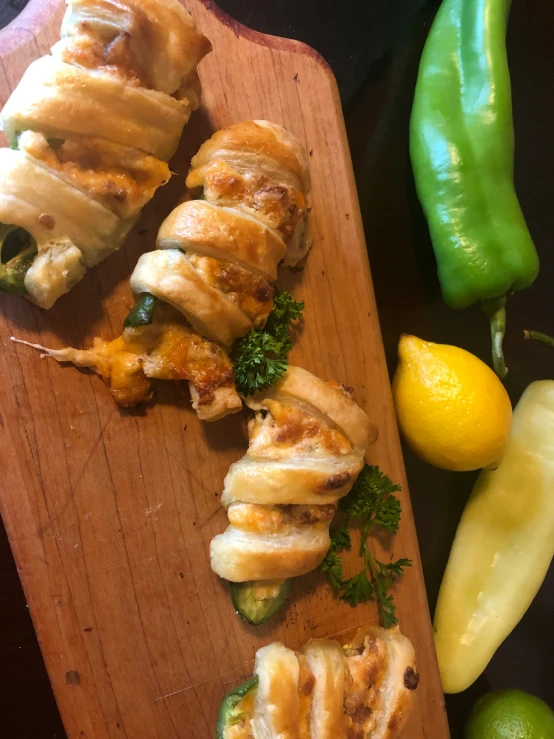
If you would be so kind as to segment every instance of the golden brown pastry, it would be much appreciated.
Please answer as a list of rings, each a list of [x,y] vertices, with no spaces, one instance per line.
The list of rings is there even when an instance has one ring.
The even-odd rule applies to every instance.
[[[210,284],[184,253],[175,249],[154,251],[141,255],[131,278],[131,288],[136,296],[148,293],[171,305],[182,313],[196,331],[210,339],[228,346],[239,336],[246,334],[253,326],[240,307],[227,298],[223,292]]]
[[[276,279],[278,263],[282,260],[291,265],[296,264],[308,251],[306,196],[310,186],[306,153],[296,138],[282,127],[266,121],[248,121],[233,125],[214,134],[201,148],[193,160],[187,183],[193,195],[202,186],[202,200],[190,200],[179,205],[162,224],[157,239],[158,250],[141,256],[130,280],[134,295],[149,293],[178,309],[196,330],[205,337],[228,346],[252,329],[263,326],[272,308],[273,283]]]
[[[203,145],[192,161],[192,167],[187,179],[187,186],[192,189],[202,187],[206,201],[235,208],[252,215],[280,234],[287,246],[285,261],[286,266],[294,266],[306,255],[311,245],[308,223],[306,196],[310,188],[309,172],[306,153],[296,138],[280,126],[266,121],[257,120],[243,122],[217,132],[212,138]]]
[[[101,70],[87,70],[67,64],[52,56],[38,58],[30,65],[2,110],[2,129],[9,140],[13,140],[17,132],[28,130],[38,130],[50,137],[63,138],[66,134],[94,136],[128,146],[133,146],[146,153],[167,161],[175,152],[182,130],[192,111],[192,102],[186,98],[179,100],[164,93],[130,84],[119,76],[108,74]]]
[[[366,626],[359,630],[354,639],[343,647],[335,640],[321,639],[310,640],[298,654],[277,642],[258,650],[255,661],[254,678],[228,694],[222,702],[216,732],[217,739],[345,739],[395,739],[401,735],[412,708],[414,693],[419,683],[413,646],[397,627],[386,630],[376,626]]]
[[[0,197],[7,205],[0,214],[0,246],[3,267],[0,271],[0,290],[25,295],[47,309],[82,277],[87,269],[121,246],[125,236],[156,189],[171,177],[166,161],[174,154],[183,128],[193,110],[197,108],[199,93],[196,66],[211,46],[195,26],[189,14],[177,0],[70,0],[62,28],[62,40],[52,48],[52,54],[32,62],[0,113],[0,125],[11,144],[11,155],[4,153],[0,175]]]
[[[137,82],[141,85],[170,95],[190,84],[191,77],[195,77],[197,64],[212,49],[209,41],[200,33],[190,15],[181,3],[170,0],[92,0],[68,0],[68,11],[64,18],[61,31],[62,39],[56,46],[56,51],[62,60],[73,65],[94,69],[103,68]]]
[[[339,739],[346,736],[346,717],[343,709],[345,693],[345,654],[339,643],[333,640],[324,639],[311,640],[301,649],[308,668],[313,677],[313,688],[311,694],[311,706],[309,727],[311,736],[321,739]]]
[[[377,438],[377,429],[366,414],[353,400],[349,389],[325,382],[300,367],[290,366],[283,378],[271,388],[244,401],[256,414],[249,424],[249,447],[245,456],[232,465],[225,479],[222,503],[227,509],[230,524],[226,531],[213,539],[210,548],[212,569],[222,578],[236,582],[286,579],[307,573],[319,565],[329,548],[328,529],[339,498],[348,493],[363,465],[365,448]]]
[[[254,672],[258,679],[252,714],[252,730],[254,736],[291,738],[298,735],[297,731],[300,719],[299,680],[299,663],[295,652],[276,642],[259,650],[256,654]]]
[[[189,200],[176,207],[159,228],[156,250],[140,256],[131,278],[131,289],[137,298],[154,297],[156,304],[151,325],[128,328],[113,343],[96,339],[92,350],[82,351],[71,348],[53,351],[40,347],[48,357],[92,368],[104,378],[119,405],[128,406],[151,399],[152,389],[148,378],[189,380],[194,409],[202,420],[215,420],[241,409],[242,404],[234,385],[232,363],[225,349],[254,328],[263,327],[273,307],[273,295],[278,266],[293,240],[297,255],[289,256],[289,263],[307,253],[305,196],[309,187],[306,156],[298,141],[282,127],[261,120],[236,124],[215,134],[200,150],[196,158],[217,170],[226,155],[239,168],[240,141],[245,146],[240,166],[244,183],[253,183],[253,195],[260,201],[260,213],[247,190],[227,205],[205,192],[205,199]],[[79,163],[82,155],[73,139],[63,142],[58,157],[72,157],[71,167],[52,176],[43,142],[35,132],[26,132],[21,138],[25,145],[42,154],[36,165],[66,188],[73,184],[76,194],[117,223],[124,211],[114,199],[114,187],[129,187],[129,198],[140,199],[137,189],[110,170],[110,187],[102,193],[88,171],[85,176]],[[120,144],[99,145],[98,140],[86,139],[102,161],[109,161],[113,153],[110,147],[117,146],[116,154],[135,170],[140,169],[144,181],[151,184],[158,173],[153,156],[134,157],[130,148]],[[285,208],[279,217],[280,229],[276,230],[264,213],[262,189],[272,207]],[[323,527],[316,547],[310,540],[305,554],[315,561],[329,542]],[[87,199],[80,191],[85,185],[96,193],[98,202]],[[232,141],[232,156],[221,149],[221,141]],[[302,208],[289,207],[292,200],[302,203]]]
[[[353,640],[343,647],[346,658],[344,707],[346,716],[347,736],[375,737],[379,739],[393,739],[400,734],[405,725],[413,703],[413,693],[419,683],[413,647],[408,639],[400,633],[398,625],[387,630],[369,626],[360,630]]]
[[[50,241],[67,238],[70,242],[79,244],[82,262],[88,267],[93,266],[119,246],[136,219],[121,219],[105,207],[51,172],[43,163],[20,151],[5,148],[0,150],[0,223],[15,222],[21,227],[32,233],[36,239],[47,248]]]
[[[25,131],[19,135],[18,150],[26,153],[54,175],[72,185],[123,220],[137,215],[144,206],[153,196],[157,188],[169,180],[170,174],[168,164],[131,146],[125,146],[97,137],[70,136],[56,140],[55,144],[42,133],[33,131]]]

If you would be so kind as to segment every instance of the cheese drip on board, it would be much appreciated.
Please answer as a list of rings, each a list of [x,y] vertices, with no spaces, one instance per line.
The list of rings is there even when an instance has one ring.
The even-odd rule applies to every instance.
[[[153,396],[152,379],[188,381],[193,407],[201,420],[215,420],[241,408],[242,404],[235,390],[232,365],[226,353],[220,346],[204,339],[184,323],[180,315],[168,306],[159,311],[159,318],[150,325],[126,328],[121,336],[112,341],[95,338],[90,349],[80,350],[70,347],[62,349],[53,349],[34,344],[29,345],[43,352],[42,357],[50,357],[62,363],[68,362],[80,367],[88,368],[100,375],[109,388],[116,403],[121,407],[131,407],[143,402],[149,402]],[[20,343],[29,344],[16,339],[12,339]]]

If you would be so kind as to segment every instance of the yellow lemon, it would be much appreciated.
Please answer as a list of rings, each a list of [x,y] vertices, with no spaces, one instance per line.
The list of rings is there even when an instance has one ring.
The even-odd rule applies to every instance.
[[[399,341],[399,362],[393,382],[393,394],[398,422],[403,436],[415,453],[431,464],[448,470],[465,471],[498,466],[511,428],[512,412],[510,400],[504,387],[493,371],[474,355],[458,347],[431,343],[405,334]]]

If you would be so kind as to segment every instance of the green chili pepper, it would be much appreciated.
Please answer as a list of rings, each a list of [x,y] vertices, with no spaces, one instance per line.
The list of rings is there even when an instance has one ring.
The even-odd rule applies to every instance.
[[[430,31],[421,60],[411,120],[410,153],[418,195],[427,219],[437,261],[439,278],[444,299],[452,308],[463,308],[479,302],[490,317],[493,342],[493,366],[501,377],[506,374],[502,351],[506,296],[531,284],[537,275],[540,264],[513,186],[514,146],[510,83],[505,39],[510,0],[444,0]]]
[[[37,246],[35,240],[26,230],[13,225],[0,224],[0,291],[12,294],[26,294],[27,290],[25,286],[25,276],[37,253]]]
[[[271,618],[284,604],[292,589],[294,580],[290,578],[283,581],[255,581],[230,583],[230,592],[233,605],[240,616],[249,623],[256,626],[263,624]]]
[[[128,314],[124,321],[124,328],[148,325],[152,323],[154,310],[158,299],[153,295],[149,293],[143,293],[135,305]]]
[[[229,729],[244,717],[240,710],[240,703],[245,696],[253,691],[257,690],[258,682],[258,677],[254,676],[246,681],[224,696],[220,708],[217,720],[216,729],[216,739],[226,739]]]

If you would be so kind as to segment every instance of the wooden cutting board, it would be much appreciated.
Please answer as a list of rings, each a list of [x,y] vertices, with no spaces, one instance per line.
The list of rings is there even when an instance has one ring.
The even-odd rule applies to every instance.
[[[10,342],[10,335],[51,346],[88,346],[95,335],[115,337],[132,302],[128,279],[139,254],[154,247],[157,228],[181,196],[191,155],[215,129],[243,119],[266,118],[284,125],[304,142],[310,155],[315,242],[306,267],[301,273],[281,272],[279,285],[306,300],[305,325],[291,359],[322,377],[339,379],[355,388],[357,399],[379,425],[380,437],[369,458],[403,486],[401,530],[392,543],[374,542],[380,557],[410,557],[414,564],[397,586],[396,599],[401,627],[415,645],[422,680],[405,739],[444,739],[448,732],[411,507],[398,437],[355,186],[337,88],[329,67],[315,51],[300,43],[254,33],[221,13],[210,0],[188,0],[186,4],[215,49],[200,65],[204,103],[185,130],[182,145],[172,165],[177,176],[150,203],[124,248],[93,271],[47,313],[22,298],[0,296],[0,484],[2,512],[45,661],[68,736],[102,739],[106,737],[207,739],[213,736],[215,718],[222,695],[251,672],[256,649],[276,639],[295,649],[311,637],[335,636],[343,641],[364,622],[377,620],[372,604],[353,608],[336,600],[318,573],[297,580],[294,599],[282,616],[257,629],[242,622],[233,612],[226,585],[209,570],[209,541],[227,525],[219,498],[227,469],[247,448],[245,417],[240,414],[211,425],[200,424],[191,410],[185,384],[159,383],[157,404],[134,411],[119,411],[99,377],[40,358],[32,349]],[[61,0],[32,0],[22,15],[0,34],[0,104],[4,102],[30,62],[56,42],[63,9]],[[359,565],[352,552],[350,565]]]

